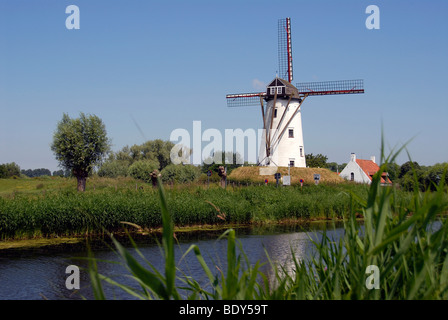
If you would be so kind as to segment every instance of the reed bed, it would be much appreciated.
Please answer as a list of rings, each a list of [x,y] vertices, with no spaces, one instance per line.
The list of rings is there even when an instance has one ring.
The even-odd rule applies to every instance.
[[[62,236],[82,236],[102,233],[123,231],[125,226],[121,222],[130,222],[147,229],[154,229],[162,226],[161,212],[157,190],[150,187],[143,189],[128,188],[118,189],[110,187],[82,193],[68,190],[32,195],[18,194],[13,198],[0,198],[0,236],[1,240],[24,238]],[[296,220],[341,218],[351,209],[350,192],[362,196],[367,193],[367,187],[352,185],[331,186],[320,185],[301,188],[297,187],[253,186],[244,187],[212,188],[208,189],[196,186],[170,189],[166,190],[167,207],[173,214],[173,221],[176,226],[185,226],[205,224],[248,224],[291,219]]]

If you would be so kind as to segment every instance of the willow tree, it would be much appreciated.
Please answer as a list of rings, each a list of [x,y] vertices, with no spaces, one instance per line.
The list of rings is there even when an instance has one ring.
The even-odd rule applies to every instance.
[[[54,134],[51,149],[54,153],[61,167],[72,172],[73,176],[77,177],[77,187],[78,191],[85,191],[86,181],[94,166],[98,164],[103,158],[110,148],[110,142],[107,136],[105,126],[100,118],[94,115],[86,115],[82,112],[79,118],[71,119],[65,112],[61,121],[60,121]]]

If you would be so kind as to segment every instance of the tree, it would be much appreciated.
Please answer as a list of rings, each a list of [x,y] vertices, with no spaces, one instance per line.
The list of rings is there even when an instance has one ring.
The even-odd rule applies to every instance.
[[[423,168],[416,162],[408,161],[401,165],[398,175],[400,186],[406,191],[412,191],[416,190],[425,191],[425,185],[424,176],[425,172]]]
[[[129,162],[128,161],[120,160],[111,160],[113,161],[108,161],[102,164],[98,172],[99,177],[103,177],[116,178],[121,176],[124,177],[128,175]]]
[[[386,164],[385,173],[386,171],[389,175],[389,179],[393,182],[396,182],[398,179],[400,171],[400,165],[399,165],[395,163],[388,163]]]
[[[158,169],[160,165],[158,161],[156,160],[141,160],[134,162],[128,169],[128,175],[129,175],[134,178],[140,180],[147,182],[151,182],[151,174],[154,170]]]
[[[126,146],[119,151],[110,153],[107,161],[110,162],[117,160],[127,162],[129,166],[135,162],[145,160],[156,161],[160,164],[158,169],[161,170],[171,163],[170,152],[174,145],[171,141],[166,141],[159,139],[147,141],[140,145]]]
[[[164,141],[160,139],[145,142],[142,146],[142,151],[145,156],[145,158],[149,159],[156,158],[160,165],[160,170],[161,170],[171,163],[170,154],[171,149],[176,145],[170,141]]]
[[[15,176],[19,177],[20,175],[20,167],[14,162],[10,163],[2,164],[0,166],[0,178],[10,178]]]
[[[64,170],[56,170],[58,171],[53,171],[53,176],[55,176],[64,177],[65,175],[65,174]]]
[[[398,176],[400,179],[404,177],[408,172],[412,172],[413,169],[417,170],[421,169],[420,165],[416,162],[415,162],[408,161],[401,165],[400,170]]]
[[[163,182],[170,182],[185,183],[192,182],[196,180],[200,177],[201,173],[201,168],[190,164],[184,165],[180,164],[176,165],[174,164],[170,164],[164,168],[161,172]]]
[[[429,167],[424,174],[424,178],[426,189],[428,189],[434,191],[436,190],[438,185],[442,182],[442,179],[444,179],[443,183],[448,184],[448,177],[447,173],[448,167],[448,163],[438,163],[434,165]]]
[[[230,174],[233,169],[237,168],[242,166],[243,159],[239,153],[232,153],[231,151],[225,152],[220,151],[216,151],[212,156],[204,160],[204,162],[202,165],[202,172],[205,173],[210,170],[214,172],[218,172],[219,166],[227,167],[227,174]],[[213,160],[218,159],[216,163]]]
[[[338,172],[339,168],[339,165],[335,162],[330,162],[326,164],[326,168],[334,172]]]
[[[308,167],[313,168],[325,168],[327,163],[328,157],[321,154],[313,155],[312,153],[310,154],[306,154],[306,163]]]
[[[25,170],[21,170],[21,172],[22,174],[32,178],[33,177],[47,176],[51,176],[51,172],[49,169],[41,168],[40,169],[36,169],[32,170],[32,169]]]
[[[77,189],[82,192],[85,191],[86,180],[95,165],[99,164],[107,152],[110,148],[110,142],[107,136],[105,126],[100,118],[94,115],[86,115],[80,112],[80,117],[72,120],[65,112],[62,119],[59,123],[53,137],[53,141],[51,148],[59,162],[60,166],[72,172],[73,176],[77,178]]]

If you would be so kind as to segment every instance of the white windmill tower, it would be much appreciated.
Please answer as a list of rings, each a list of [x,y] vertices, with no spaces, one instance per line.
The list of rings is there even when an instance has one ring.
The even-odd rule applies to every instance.
[[[278,51],[280,76],[272,80],[265,92],[257,93],[230,94],[226,96],[228,106],[233,107],[261,105],[263,124],[263,132],[258,159],[258,164],[263,166],[298,167],[306,167],[301,115],[301,106],[307,96],[317,95],[351,94],[364,92],[362,80],[351,80],[318,82],[298,83],[295,87],[292,83],[293,78],[291,32],[290,18],[278,20]]]

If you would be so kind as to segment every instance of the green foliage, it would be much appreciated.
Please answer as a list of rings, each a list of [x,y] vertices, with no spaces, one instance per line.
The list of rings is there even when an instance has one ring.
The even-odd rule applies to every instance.
[[[138,224],[144,228],[157,228],[161,226],[160,209],[157,203],[158,199],[152,187],[136,188],[134,179],[124,187],[117,188],[113,185],[107,188],[100,186],[96,179],[96,191],[92,190],[77,194],[73,188],[60,190],[54,184],[52,192],[33,194],[15,193],[14,197],[0,197],[0,239],[9,239],[19,237],[83,235],[87,233],[95,234],[102,232],[103,228],[111,232],[122,230],[124,226],[119,222],[126,221]],[[350,210],[351,203],[348,193],[353,192],[361,197],[366,195],[366,186],[344,185],[332,187],[320,185],[307,187],[276,188],[275,186],[254,186],[235,188],[229,186],[225,189],[210,186],[209,190],[194,186],[188,188],[170,189],[166,191],[167,205],[172,214],[172,219],[177,226],[185,226],[199,224],[249,223],[290,219],[325,218],[341,217]],[[218,213],[214,206],[218,207],[221,213],[226,215],[224,220],[218,217]],[[399,192],[397,196],[408,199],[408,194]],[[38,180],[33,186],[33,192],[37,191],[37,185],[43,181]],[[49,189],[53,179],[45,183],[45,189]],[[115,182],[107,179],[106,184]],[[69,180],[58,178],[64,181],[68,184]]]
[[[387,163],[385,167],[385,172],[387,172],[389,176],[389,179],[394,183],[398,181],[400,172],[400,167],[398,164],[394,163]]]
[[[65,112],[62,119],[59,123],[53,137],[53,141],[51,148],[59,162],[60,166],[73,173],[74,176],[78,178],[78,191],[84,191],[85,187],[85,179],[96,165],[100,162],[110,148],[110,144],[105,127],[101,119],[94,115],[86,116],[83,112],[78,119],[71,119]]]
[[[424,176],[424,181],[425,185],[428,190],[436,191],[441,182],[448,186],[448,174],[447,176],[446,172],[448,169],[448,163],[443,163],[441,164],[436,164],[428,168],[427,169]]]
[[[202,172],[205,173],[210,170],[213,172],[218,172],[219,166],[223,166],[227,167],[227,175],[229,175],[233,169],[237,168],[244,164],[244,162],[240,154],[238,153],[227,152],[223,153],[222,151],[216,151],[212,156],[205,159],[202,165]]]
[[[122,160],[115,160],[111,161],[108,161],[102,164],[99,170],[98,171],[98,175],[101,177],[117,178],[118,177],[125,177],[128,175],[129,163],[128,161]]]
[[[159,163],[159,167],[155,169],[161,170],[171,163],[170,152],[174,145],[171,141],[164,141],[160,139],[148,141],[140,145],[126,146],[119,151],[110,153],[108,161],[112,162],[116,160],[121,161],[130,165],[137,161],[141,161],[145,160],[156,161]]]
[[[339,165],[335,162],[329,162],[331,163],[326,163],[325,169],[326,168],[334,172],[337,172],[339,169]]]
[[[310,154],[306,154],[306,165],[311,168],[326,168],[327,160],[328,160],[327,156],[325,156],[321,154],[313,155],[312,153]]]
[[[412,191],[417,190],[424,191],[428,190],[435,191],[437,187],[441,182],[448,183],[448,178],[444,173],[448,168],[448,163],[435,164],[435,165],[427,167],[421,166],[416,162],[409,161],[400,166],[399,172],[398,179],[394,180],[406,191]],[[446,179],[443,181],[441,180]]]
[[[55,177],[57,176],[60,177],[68,177],[70,176],[70,172],[68,171],[60,170],[56,170],[58,171],[54,171],[52,175]]]
[[[163,182],[189,183],[195,181],[199,178],[201,174],[201,170],[199,167],[192,165],[184,165],[180,164],[178,165],[170,164],[164,168],[161,172]]]
[[[419,164],[416,162],[408,161],[401,165],[399,173],[398,178],[402,178],[407,174],[410,172],[411,173],[413,173],[413,170],[420,170],[421,168]]]
[[[40,169],[36,169],[32,170],[32,169],[25,170],[21,170],[21,173],[29,177],[34,177],[47,176],[51,176],[51,172],[49,169],[41,168]]]
[[[171,141],[155,140],[147,141],[141,145],[126,146],[119,151],[115,152],[110,152],[107,160],[100,167],[98,171],[98,176],[113,178],[129,175],[137,179],[148,182],[150,179],[149,174],[155,169],[161,170],[171,164],[170,153],[171,150],[174,145]],[[157,167],[153,166],[157,163]]]
[[[9,178],[16,177],[20,176],[20,167],[14,162],[10,163],[2,164],[0,166],[0,178]]]
[[[160,164],[157,160],[141,160],[134,162],[128,169],[128,175],[136,179],[141,180],[146,182],[150,182],[151,180],[150,174],[155,170],[159,168]]]
[[[334,172],[340,172],[344,169],[347,164],[348,163],[339,164],[335,162],[328,162],[330,163],[326,163],[325,168],[326,168]],[[308,163],[307,164],[308,166]]]

